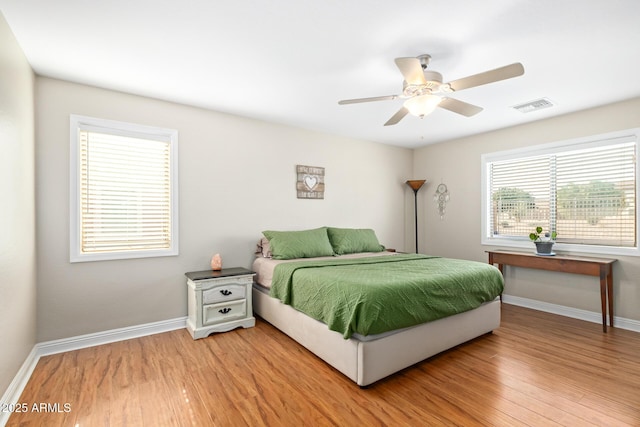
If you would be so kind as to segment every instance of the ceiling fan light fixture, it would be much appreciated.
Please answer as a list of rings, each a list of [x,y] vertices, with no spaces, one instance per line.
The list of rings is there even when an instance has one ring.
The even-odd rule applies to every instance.
[[[411,97],[435,93],[441,91],[441,87],[443,86],[441,74],[435,71],[425,70],[423,71],[424,81],[420,83],[409,83],[405,80],[403,83],[403,95],[406,97]]]
[[[422,118],[427,115],[434,111],[435,109],[441,101],[441,97],[437,96],[427,94],[427,95],[416,96],[408,99],[404,102],[403,106],[413,115]]]
[[[520,63],[515,63],[455,80],[443,83],[443,76],[439,72],[427,69],[431,58],[427,53],[416,57],[403,57],[395,58],[394,62],[404,78],[402,94],[364,98],[342,100],[337,103],[341,105],[384,100],[393,100],[400,97],[406,99],[402,106],[383,126],[390,126],[396,124],[409,114],[422,118],[438,107],[466,117],[474,116],[482,111],[481,107],[456,99],[445,96],[449,93],[513,78],[524,74],[524,66]]]

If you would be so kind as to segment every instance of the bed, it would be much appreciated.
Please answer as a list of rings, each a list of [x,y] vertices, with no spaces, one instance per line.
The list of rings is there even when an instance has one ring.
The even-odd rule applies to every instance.
[[[500,325],[500,295],[503,289],[502,274],[494,267],[483,263],[412,254],[387,253],[372,230],[322,227],[318,229],[287,232],[264,231],[252,269],[256,272],[256,281],[253,286],[253,307],[256,314],[298,342],[360,386],[366,386],[443,351],[492,331]]]

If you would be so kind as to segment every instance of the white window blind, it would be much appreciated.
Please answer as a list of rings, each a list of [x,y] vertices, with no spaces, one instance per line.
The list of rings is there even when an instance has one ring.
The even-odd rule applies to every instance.
[[[637,248],[637,202],[636,151],[637,147],[635,136],[578,144],[557,145],[550,149],[535,149],[487,161],[485,165],[487,220],[487,238],[495,243],[501,239],[528,240],[528,236],[538,225],[546,232],[557,231],[557,243],[571,245]]]
[[[149,129],[118,122],[92,121],[85,118],[76,124],[77,143],[75,148],[77,169],[75,186],[77,190],[75,211],[77,216],[72,227],[77,233],[72,239],[72,261],[160,256],[177,254],[177,245],[175,173],[175,133],[158,130],[149,134]]]
[[[582,150],[557,156],[556,227],[562,241],[581,244],[633,247],[637,245],[635,208],[636,204],[635,153],[636,143],[628,143],[589,150]]]

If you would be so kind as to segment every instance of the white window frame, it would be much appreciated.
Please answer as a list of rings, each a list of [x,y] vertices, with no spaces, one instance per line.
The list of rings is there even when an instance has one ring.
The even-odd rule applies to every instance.
[[[539,155],[546,155],[567,150],[573,148],[577,149],[604,146],[610,144],[627,141],[636,141],[637,150],[640,138],[640,128],[626,130],[556,142],[492,153],[481,154],[481,244],[487,246],[513,248],[532,249],[532,243],[529,239],[501,236],[492,236],[490,230],[490,215],[489,164],[492,162],[508,160]],[[554,246],[554,250],[579,253],[625,256],[640,256],[640,213],[638,192],[640,192],[640,156],[636,155],[636,225],[636,247],[623,247],[577,244],[570,244],[557,242]]]
[[[71,114],[70,119],[70,263],[81,262],[155,257],[175,256],[179,255],[179,245],[178,226],[179,222],[178,195],[178,130],[168,129]],[[79,133],[85,130],[104,133],[166,142],[170,142],[170,164],[171,232],[170,247],[165,249],[129,250],[98,253],[83,253],[81,249],[81,166]]]

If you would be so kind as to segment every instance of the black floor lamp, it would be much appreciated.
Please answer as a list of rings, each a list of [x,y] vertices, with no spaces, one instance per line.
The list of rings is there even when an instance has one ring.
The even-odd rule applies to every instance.
[[[415,252],[418,253],[418,227],[417,204],[417,194],[419,190],[427,180],[409,180],[405,183],[410,186],[414,192],[415,210],[414,208],[415,218],[415,243],[416,247]]]

